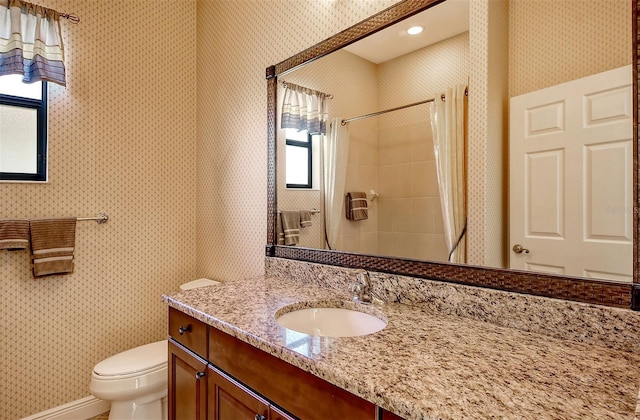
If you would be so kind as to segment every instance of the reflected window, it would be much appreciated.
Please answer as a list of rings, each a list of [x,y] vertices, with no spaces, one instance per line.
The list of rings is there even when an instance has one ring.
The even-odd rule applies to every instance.
[[[22,75],[6,75],[0,77],[0,181],[46,181],[46,82],[42,81],[29,84],[22,83]]]
[[[286,129],[286,154],[285,158],[286,166],[286,186],[289,188],[301,188],[312,189],[312,168],[313,157],[312,136],[305,130],[301,131],[297,131],[293,129]]]

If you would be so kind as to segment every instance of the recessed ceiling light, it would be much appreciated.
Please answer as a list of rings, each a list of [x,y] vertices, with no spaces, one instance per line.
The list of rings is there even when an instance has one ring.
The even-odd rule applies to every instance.
[[[415,35],[420,33],[423,31],[423,27],[421,26],[412,26],[414,27],[410,27],[407,31],[407,33],[411,35]]]

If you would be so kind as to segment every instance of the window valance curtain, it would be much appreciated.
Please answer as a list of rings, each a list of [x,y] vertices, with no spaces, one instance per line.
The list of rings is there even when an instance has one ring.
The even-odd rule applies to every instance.
[[[22,74],[24,83],[30,83],[43,80],[66,86],[64,59],[64,52],[60,27],[60,14],[56,11],[19,0],[0,0],[0,75],[15,74]]]
[[[281,128],[292,128],[300,131],[307,130],[309,134],[317,134],[324,135],[326,132],[326,122],[328,117],[327,104],[327,94],[300,86],[287,82],[285,89],[281,120]]]

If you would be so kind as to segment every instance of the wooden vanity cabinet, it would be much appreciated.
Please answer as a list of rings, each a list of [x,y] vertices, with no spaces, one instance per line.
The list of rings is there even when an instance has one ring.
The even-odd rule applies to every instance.
[[[337,419],[348,419],[352,420],[397,419],[398,417],[357,396],[213,327],[209,327],[185,314],[170,308],[169,313],[170,336],[169,343],[168,395],[169,419],[250,420]],[[206,357],[196,353],[184,342],[188,342],[201,351],[206,350]],[[189,335],[184,333],[187,325],[191,325],[190,331],[196,334]]]
[[[211,365],[208,370],[208,418],[219,420],[231,419],[264,420],[294,420],[295,418],[274,406],[267,400],[252,391],[245,386],[223,372]]]
[[[173,308],[169,308],[169,336],[192,352],[206,359],[208,353],[207,345],[208,343],[208,325],[184,313]]]
[[[302,419],[376,419],[377,405],[367,401],[280,359],[250,345],[215,328],[209,328],[209,361],[217,367],[287,411]]]
[[[170,419],[186,419],[203,420],[207,419],[207,361],[170,339],[168,343],[169,356],[168,365],[168,410]]]

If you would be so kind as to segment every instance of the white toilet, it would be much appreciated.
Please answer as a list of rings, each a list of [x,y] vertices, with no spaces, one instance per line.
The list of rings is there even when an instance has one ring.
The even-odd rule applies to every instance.
[[[168,345],[166,340],[156,342],[144,345],[119,353],[100,362],[94,368],[90,385],[90,391],[95,397],[111,403],[109,420],[154,420],[167,419],[167,377]],[[185,290],[219,284],[215,281],[207,279],[198,279],[180,286],[180,290]]]

